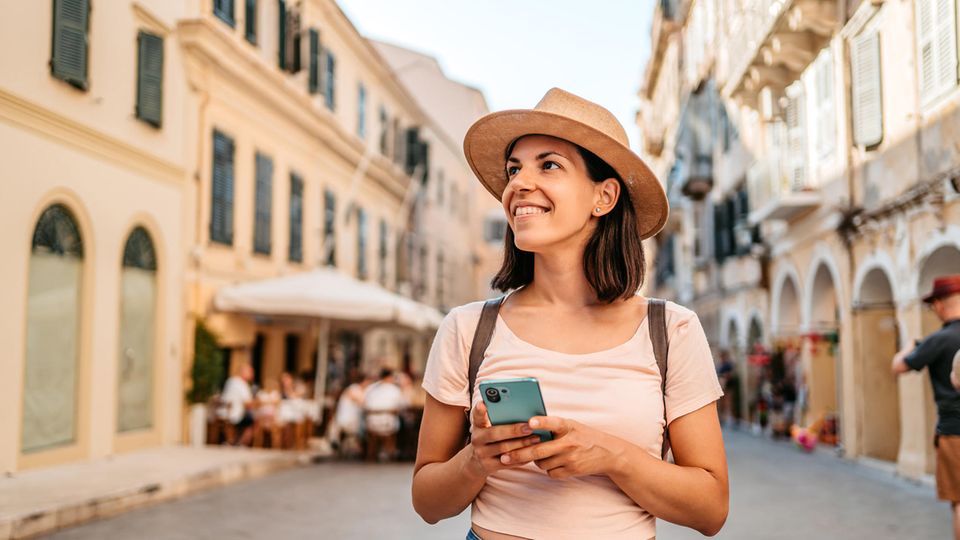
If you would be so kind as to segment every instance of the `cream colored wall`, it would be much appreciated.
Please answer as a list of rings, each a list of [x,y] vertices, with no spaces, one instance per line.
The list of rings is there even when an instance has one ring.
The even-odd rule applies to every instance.
[[[0,22],[0,35],[23,46],[0,48],[0,138],[7,181],[0,206],[7,235],[0,236],[0,245],[12,258],[0,270],[9,306],[0,316],[0,337],[11,349],[3,359],[2,408],[0,415],[0,470],[13,471],[179,441],[182,392],[180,377],[184,214],[182,208],[185,184],[183,133],[186,128],[181,112],[186,93],[179,51],[171,34],[180,5],[158,1],[146,1],[123,5],[103,4],[91,12],[88,57],[89,90],[81,91],[51,76],[49,67],[52,19],[52,2],[10,4]],[[69,208],[77,220],[84,243],[84,255],[76,445],[20,455],[25,349],[26,296],[31,238],[38,217],[48,205],[60,202]],[[126,238],[137,224],[147,228],[158,256],[158,305],[155,341],[154,402],[154,428],[143,432],[116,435],[120,288],[121,261]],[[137,65],[137,32],[142,29],[164,36],[163,126],[158,130],[135,118]]]

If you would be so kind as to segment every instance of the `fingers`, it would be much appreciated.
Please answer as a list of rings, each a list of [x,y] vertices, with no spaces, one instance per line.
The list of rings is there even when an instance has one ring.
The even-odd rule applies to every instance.
[[[471,422],[474,427],[486,428],[491,426],[491,422],[490,422],[485,404],[481,401],[473,408],[471,416]]]
[[[492,426],[487,428],[475,429],[473,437],[482,443],[487,444],[494,443],[506,440],[526,437],[532,434],[532,431],[528,425],[524,423],[511,424]]]
[[[563,418],[551,416],[536,416],[531,418],[528,422],[533,429],[545,430],[553,433],[555,437],[560,437],[564,435],[569,431],[571,426],[570,422]]]
[[[501,462],[505,464],[524,464],[547,459],[560,453],[566,445],[565,441],[558,440],[555,440],[533,445],[509,452],[501,457]]]

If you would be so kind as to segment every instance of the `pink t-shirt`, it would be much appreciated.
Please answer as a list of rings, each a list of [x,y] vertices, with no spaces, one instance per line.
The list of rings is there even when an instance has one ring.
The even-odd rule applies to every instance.
[[[499,316],[476,381],[530,376],[538,379],[548,415],[571,419],[627,440],[646,450],[651,456],[660,457],[664,424],[664,404],[660,389],[660,376],[651,344],[646,318],[628,341],[608,350],[585,354],[568,354],[548,350],[522,341]],[[505,470],[492,474],[472,504],[472,521],[482,528],[529,538],[617,538],[648,539],[655,536],[655,519],[620,490],[607,476],[590,476],[559,480],[551,478],[533,464]],[[666,404],[668,422],[708,405],[723,396],[703,329],[695,313],[668,301],[666,315],[669,344]],[[455,406],[467,407],[469,351],[484,302],[475,302],[453,309],[443,320],[429,353],[422,387],[438,401]],[[474,389],[474,405],[480,401],[480,392]]]

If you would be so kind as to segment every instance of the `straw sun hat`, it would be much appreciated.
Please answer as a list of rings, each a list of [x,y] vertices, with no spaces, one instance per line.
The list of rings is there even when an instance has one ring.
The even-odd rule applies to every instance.
[[[489,114],[476,121],[465,135],[464,144],[465,157],[475,174],[490,193],[500,201],[506,184],[506,149],[521,136],[535,134],[552,136],[580,146],[590,151],[608,164],[621,176],[637,214],[639,230],[642,238],[649,238],[661,230],[668,217],[668,203],[662,186],[641,158],[629,149],[627,136],[622,126],[608,110],[592,102],[558,88],[552,88],[533,109],[509,110]]]

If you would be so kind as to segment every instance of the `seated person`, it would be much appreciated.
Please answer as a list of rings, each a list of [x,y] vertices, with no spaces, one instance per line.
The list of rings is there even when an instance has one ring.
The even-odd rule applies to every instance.
[[[228,442],[233,445],[249,445],[252,440],[253,432],[252,428],[254,419],[252,413],[255,403],[251,386],[254,376],[254,372],[251,364],[242,364],[238,374],[227,379],[221,397],[226,406],[226,419],[235,426],[237,435],[233,441]]]
[[[367,458],[371,460],[377,457],[378,449],[391,458],[396,451],[396,435],[400,428],[400,412],[408,406],[408,402],[401,389],[395,382],[395,375],[391,370],[385,368],[381,372],[379,381],[370,386],[366,393],[364,400],[364,409],[366,413],[366,429],[368,433],[368,445]]]

